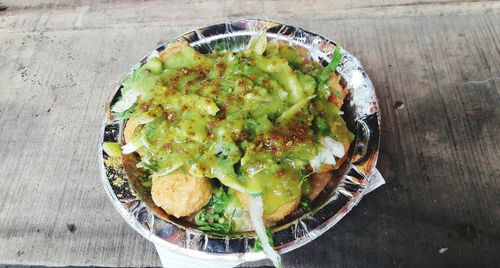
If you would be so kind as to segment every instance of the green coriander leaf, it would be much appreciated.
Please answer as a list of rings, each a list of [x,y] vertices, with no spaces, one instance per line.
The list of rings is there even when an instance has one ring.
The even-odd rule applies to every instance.
[[[301,200],[300,204],[301,206],[302,207],[306,209],[309,209],[310,207],[310,201],[306,198],[303,197]]]
[[[308,179],[309,177],[312,173],[307,173],[307,171],[303,168],[300,169],[301,174],[301,178],[300,185],[302,189],[303,194],[309,194],[312,190],[310,183]]]
[[[226,234],[231,232],[232,226],[232,218],[227,218],[224,213],[228,203],[229,199],[228,195],[224,188],[221,187],[214,190],[211,198],[206,206],[195,215],[195,222],[198,226],[198,229],[204,231],[209,231],[215,233]]]
[[[332,61],[330,63],[328,67],[333,71],[337,68],[340,63],[342,59],[342,55],[340,51],[340,46],[338,45],[337,44],[333,53]]]
[[[343,57],[340,51],[340,47],[338,44],[333,51],[332,59],[330,62],[320,74],[317,78],[318,82],[318,88],[321,89],[325,87],[326,86],[328,86],[326,82],[327,80],[330,76],[336,69],[340,63]]]
[[[154,172],[157,172],[158,171],[158,167],[157,163],[154,162],[150,163],[148,163],[143,161],[138,164],[138,167],[140,167],[150,170]]]
[[[329,125],[326,120],[320,117],[315,117],[313,123],[313,128],[315,131],[320,133],[324,136],[331,136],[331,130]]]

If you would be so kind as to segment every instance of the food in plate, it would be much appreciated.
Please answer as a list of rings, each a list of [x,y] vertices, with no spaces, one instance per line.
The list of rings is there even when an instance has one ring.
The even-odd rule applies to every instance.
[[[149,174],[152,181],[151,194],[155,204],[173,217],[182,217],[193,222],[200,230],[221,235],[254,230],[259,238],[261,247],[278,266],[279,258],[271,248],[272,238],[266,228],[283,219],[318,196],[330,179],[330,171],[339,167],[354,137],[342,117],[342,107],[348,91],[342,86],[336,69],[342,58],[339,47],[333,51],[331,62],[326,66],[311,60],[305,50],[274,40],[269,40],[263,32],[251,39],[246,49],[235,52],[214,47],[212,52],[203,55],[183,41],[172,43],[164,50],[136,68],[125,80],[121,89],[121,98],[112,107],[113,116],[125,120],[123,154],[137,153],[140,157],[139,167]]]

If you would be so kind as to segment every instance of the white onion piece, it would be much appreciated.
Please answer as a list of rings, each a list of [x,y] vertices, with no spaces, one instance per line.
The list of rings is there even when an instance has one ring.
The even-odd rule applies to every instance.
[[[314,172],[320,171],[321,167],[323,164],[334,165],[336,164],[336,160],[332,154],[327,148],[323,147],[321,148],[320,148],[317,155],[312,159],[309,162]]]
[[[320,143],[326,148],[335,156],[339,158],[343,157],[345,153],[344,146],[342,143],[335,140],[329,137],[323,137],[320,139]]]
[[[271,247],[269,240],[267,236],[265,226],[262,218],[263,216],[263,202],[261,196],[255,196],[249,195],[248,200],[250,216],[252,224],[256,233],[258,237],[261,242],[263,249],[267,256],[273,263],[275,267],[282,267],[280,255]]]
[[[165,169],[160,172],[158,172],[158,176],[163,176],[167,175],[171,173],[183,165],[182,163],[174,163],[172,166]]]
[[[267,40],[266,33],[264,32],[260,32],[253,36],[249,43],[248,48],[249,49],[253,50],[257,55],[261,55],[265,52],[267,45]]]
[[[143,145],[141,142],[137,142],[137,140],[132,140],[132,141],[128,143],[121,147],[123,155],[124,154],[129,154],[136,151],[136,150],[140,149]]]
[[[139,90],[135,89],[136,88],[132,88],[123,94],[121,99],[113,105],[112,110],[112,112],[117,113],[121,113],[127,110],[133,106],[137,100],[137,98],[141,95]]]
[[[155,120],[156,118],[151,116],[146,113],[140,113],[139,115],[134,118],[136,119],[138,124],[146,124]]]
[[[141,135],[140,140],[140,144],[141,142],[142,146],[149,150],[151,150],[151,147],[148,141],[147,140],[145,135]]]

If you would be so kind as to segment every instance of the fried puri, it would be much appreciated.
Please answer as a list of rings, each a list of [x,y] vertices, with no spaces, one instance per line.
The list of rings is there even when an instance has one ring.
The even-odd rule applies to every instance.
[[[189,44],[185,41],[178,41],[180,42],[170,43],[161,53],[160,51],[159,58],[163,61],[164,61],[172,55],[178,52],[184,47],[188,46]]]
[[[123,131],[124,139],[125,139],[125,143],[129,143],[132,139],[135,129],[139,126],[138,122],[135,118],[131,118],[127,120],[126,125]]]
[[[176,217],[181,217],[190,215],[200,210],[211,198],[213,187],[208,178],[197,178],[178,173],[173,173],[165,176],[158,176],[157,174],[153,174],[152,179],[152,198],[155,204],[163,209],[167,213]]]

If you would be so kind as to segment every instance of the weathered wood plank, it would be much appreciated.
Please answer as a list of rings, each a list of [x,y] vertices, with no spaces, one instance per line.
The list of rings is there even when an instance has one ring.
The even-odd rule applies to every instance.
[[[62,0],[26,0],[22,1],[16,0],[8,0],[2,2],[4,6],[8,6],[16,10],[49,9],[74,8],[81,6],[101,6],[105,5],[112,6],[110,5],[117,6],[125,4],[141,5],[148,4],[146,0],[141,2],[130,0],[113,1],[107,0],[95,0],[82,2],[77,0],[68,1]],[[403,6],[424,5],[437,5],[455,3],[479,2],[472,0],[432,0],[428,1],[410,0],[382,0],[378,1],[360,0],[354,2],[346,0],[339,0],[341,1],[336,1],[334,5],[335,9],[369,8]],[[325,4],[321,2],[310,0],[293,0],[289,3],[296,8],[300,7],[306,10],[309,10],[315,6],[325,6]],[[253,2],[263,6],[270,5],[274,7],[290,8],[279,3],[261,3],[258,1],[253,1],[245,4],[250,6]],[[190,6],[198,4],[204,5],[205,4],[193,0],[180,4]],[[162,1],[155,1],[154,5],[164,5],[172,6],[173,2],[166,3],[162,3]],[[235,2],[225,0],[224,6],[239,6],[234,4]],[[206,0],[205,3],[210,3],[219,2],[221,1]],[[490,2],[492,0],[482,1],[483,2]]]
[[[324,25],[332,26],[333,21],[349,19],[387,18],[421,16],[468,15],[495,12],[500,8],[500,1],[475,1],[441,0],[426,1],[410,0],[399,1],[395,0],[373,1],[366,0],[354,1],[343,0],[332,3],[325,1],[298,0],[288,1],[286,5],[279,1],[261,1],[257,0],[247,1],[242,4],[231,0],[221,1],[214,0],[202,1],[146,1],[139,4],[135,1],[126,1],[118,3],[103,1],[80,2],[75,0],[70,2],[53,0],[48,3],[37,2],[33,3],[29,1],[25,2],[10,1],[11,5],[4,3],[6,9],[0,17],[0,29],[22,29],[27,30],[50,31],[56,29],[74,30],[91,28],[128,27],[141,27],[145,23],[151,26],[175,27],[179,30],[190,29],[194,27],[245,17],[270,18],[275,20],[284,21],[291,19],[309,19],[319,21],[330,21]]]
[[[277,2],[250,2],[243,5],[230,1],[143,3],[140,8],[130,2],[116,3],[88,3],[87,7],[61,1],[1,3],[12,8],[0,13],[0,153],[5,156],[0,159],[0,263],[50,265],[155,266],[160,264],[151,244],[135,233],[116,213],[102,190],[97,169],[97,144],[103,105],[131,64],[159,42],[191,29],[232,18],[253,16],[273,18],[317,32],[338,41],[362,61],[377,89],[383,116],[382,148],[379,167],[388,180],[387,185],[371,194],[332,230],[305,247],[284,256],[286,267],[377,266],[493,266],[500,261],[500,232],[499,228],[500,156],[500,90],[500,6],[498,1],[484,2],[454,1],[431,4],[408,0],[399,5],[397,1],[383,1],[375,6],[369,1],[339,1],[334,9],[323,3],[313,5],[307,1],[298,1],[288,5]],[[405,104],[401,109],[393,109],[397,100]],[[440,255],[439,248],[449,248]]]

